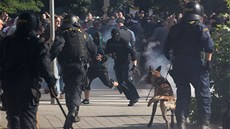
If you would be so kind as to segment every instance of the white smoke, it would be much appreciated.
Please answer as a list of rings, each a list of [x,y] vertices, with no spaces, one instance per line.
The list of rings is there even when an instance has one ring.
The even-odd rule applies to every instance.
[[[154,42],[149,42],[149,44],[148,44],[146,52],[144,52],[144,55],[146,59],[146,61],[145,65],[146,69],[148,69],[150,65],[153,69],[155,69],[159,66],[161,66],[161,74],[162,76],[167,78],[167,79],[171,85],[173,89],[174,93],[175,93],[176,89],[175,84],[172,78],[169,74],[167,74],[170,68],[171,62],[167,60],[163,54],[161,54],[160,50],[154,49],[156,46],[160,44],[160,42],[158,41]]]

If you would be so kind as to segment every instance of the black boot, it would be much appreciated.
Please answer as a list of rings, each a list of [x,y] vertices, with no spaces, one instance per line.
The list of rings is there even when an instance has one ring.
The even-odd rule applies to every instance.
[[[79,122],[81,120],[79,116],[78,115],[78,111],[75,112],[75,117],[74,122]]]
[[[69,112],[65,121],[64,126],[63,128],[66,129],[70,129],[71,128],[73,123],[75,119],[75,112]]]
[[[178,129],[186,129],[186,123],[187,125],[186,118],[185,117],[182,117],[178,119],[177,117],[177,123]]]

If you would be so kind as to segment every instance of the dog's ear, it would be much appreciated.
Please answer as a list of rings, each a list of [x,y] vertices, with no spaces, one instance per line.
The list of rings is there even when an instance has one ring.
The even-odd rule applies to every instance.
[[[158,66],[156,70],[160,72],[161,70],[161,66]]]
[[[149,66],[149,71],[152,71],[153,70],[151,66]]]

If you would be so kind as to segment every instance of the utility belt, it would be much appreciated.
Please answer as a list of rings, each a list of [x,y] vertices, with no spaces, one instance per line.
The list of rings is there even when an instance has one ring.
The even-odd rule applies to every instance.
[[[89,60],[84,58],[70,58],[66,60],[66,64],[75,64],[73,63],[80,64],[85,64],[89,62]]]
[[[64,69],[68,69],[76,66],[77,65],[81,66],[82,70],[86,70],[87,72],[89,65],[89,60],[84,58],[75,59],[71,58],[73,59],[70,58],[66,60],[64,64],[61,64],[62,68],[63,66],[63,71]]]

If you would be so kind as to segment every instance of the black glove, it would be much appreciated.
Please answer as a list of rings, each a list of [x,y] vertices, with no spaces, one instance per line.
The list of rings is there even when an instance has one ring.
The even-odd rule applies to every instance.
[[[130,70],[133,72],[136,72],[137,70],[137,66],[135,65],[134,64]]]
[[[58,94],[57,94],[55,86],[51,86],[49,87],[50,89],[50,96],[53,98],[57,98]]]
[[[209,71],[213,70],[212,69],[212,61],[207,61],[205,65],[205,68]]]

